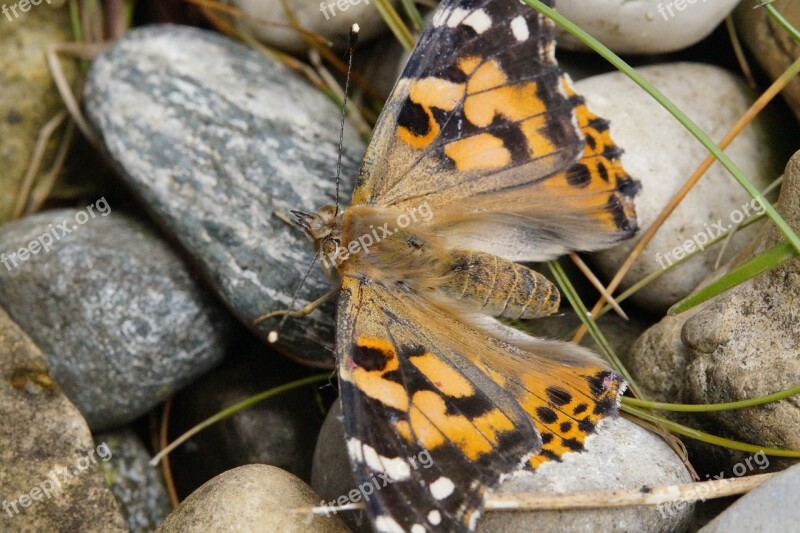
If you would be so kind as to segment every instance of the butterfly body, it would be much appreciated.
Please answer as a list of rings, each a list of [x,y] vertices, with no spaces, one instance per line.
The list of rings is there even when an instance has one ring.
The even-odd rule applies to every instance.
[[[553,23],[524,4],[513,0],[442,0],[375,126],[349,207],[326,206],[315,213],[294,212],[300,226],[306,231],[331,279],[340,287],[337,317],[336,353],[347,448],[359,487],[379,477],[385,482],[365,504],[374,528],[380,532],[473,531],[486,492],[510,474],[582,449],[601,419],[615,414],[625,382],[589,351],[576,345],[533,338],[496,320],[545,316],[558,309],[559,291],[541,275],[518,262],[550,260],[570,250],[601,250],[633,235],[637,229],[633,198],[639,186],[624,170],[606,121],[592,114],[555,63]],[[429,460],[417,469],[423,453]]]

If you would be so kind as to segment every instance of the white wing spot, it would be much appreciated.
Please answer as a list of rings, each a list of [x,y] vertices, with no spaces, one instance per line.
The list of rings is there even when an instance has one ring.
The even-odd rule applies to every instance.
[[[433,510],[428,513],[428,514],[427,518],[429,522],[430,523],[435,526],[435,525],[439,525],[441,522],[441,515],[439,511],[437,510]]]
[[[389,458],[382,456],[372,447],[363,443],[359,440],[355,438],[350,438],[347,443],[349,454],[351,458],[366,464],[371,470],[384,473],[394,481],[399,481],[409,479],[411,470],[409,465],[403,458]]]
[[[453,482],[448,478],[444,477],[440,477],[430,485],[430,491],[434,498],[438,500],[443,500],[452,494],[455,488]]]
[[[445,22],[447,18],[450,13],[450,9],[440,9],[436,11],[432,20],[433,25],[437,28],[442,26]]]
[[[491,19],[482,8],[473,12],[463,20],[463,24],[471,27],[479,34],[481,34],[492,27],[492,23]]]
[[[455,28],[457,26],[462,23],[462,22],[469,13],[469,11],[461,8],[454,8],[447,21],[447,26],[451,28]]]
[[[383,515],[375,517],[375,528],[377,532],[384,533],[405,533],[404,529],[393,519],[391,517]]]
[[[512,32],[517,41],[520,42],[526,41],[530,37],[530,32],[528,27],[527,22],[524,17],[520,15],[513,19],[510,24]]]
[[[413,533],[426,533],[426,528],[419,524],[415,524],[411,527],[410,532]]]

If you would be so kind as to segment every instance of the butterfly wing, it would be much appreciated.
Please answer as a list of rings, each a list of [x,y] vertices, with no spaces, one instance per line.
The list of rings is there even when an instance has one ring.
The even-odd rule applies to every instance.
[[[390,289],[365,278],[344,277],[338,312],[337,352],[347,445],[358,486],[381,485],[365,504],[377,531],[472,531],[486,490],[525,464],[535,464],[582,447],[583,440],[600,418],[614,411],[621,380],[592,361],[571,374],[560,361],[549,361],[549,366],[537,367],[538,358],[515,345],[535,340],[518,333],[508,342],[464,321],[399,285]],[[547,447],[543,459],[536,455],[542,445],[539,433],[546,435]]]
[[[555,32],[551,21],[521,2],[482,0],[443,0],[421,38],[377,123],[353,196],[353,202],[402,207],[427,203],[434,213],[434,220],[455,243],[490,244],[480,249],[514,260],[548,258],[570,249],[598,249],[629,236],[636,230],[632,198],[638,187],[619,164],[620,151],[609,137],[607,122],[591,114],[559,69],[553,56]],[[484,238],[500,229],[507,229],[512,236],[501,242]]]

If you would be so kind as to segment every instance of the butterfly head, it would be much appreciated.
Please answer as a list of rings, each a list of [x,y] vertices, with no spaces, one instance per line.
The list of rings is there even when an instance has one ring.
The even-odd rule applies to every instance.
[[[313,214],[295,210],[291,211],[295,218],[296,223],[305,233],[313,245],[315,250],[324,254],[337,249],[341,241],[342,210],[337,213],[335,206],[329,205],[323,207]]]

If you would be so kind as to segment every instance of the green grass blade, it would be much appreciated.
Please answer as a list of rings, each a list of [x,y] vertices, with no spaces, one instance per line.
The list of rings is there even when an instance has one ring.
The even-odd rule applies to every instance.
[[[163,449],[151,459],[150,465],[155,467],[161,459],[179,446],[193,436],[206,428],[260,402],[289,391],[308,385],[327,381],[331,379],[331,374],[317,374],[275,387],[249,397],[231,406],[220,411],[196,425],[182,435]]]
[[[415,44],[415,40],[410,31],[401,18],[393,6],[386,0],[374,0],[374,4],[394,35],[406,50],[411,50]]]
[[[788,450],[766,447],[740,442],[709,434],[674,422],[665,418],[652,415],[644,411],[631,406],[623,402],[620,407],[621,410],[651,423],[661,425],[673,432],[696,440],[732,449],[753,453],[757,453],[763,451],[766,455],[782,457],[800,458],[800,450]]]
[[[775,267],[790,259],[799,256],[798,252],[787,242],[782,242],[751,259],[745,263],[735,268],[718,280],[688,296],[671,307],[668,312],[669,315],[677,315],[702,303],[733,287]]]
[[[738,167],[716,144],[713,140],[684,113],[662,93],[618,56],[586,32],[553,9],[547,6],[539,0],[522,0],[527,4],[550,18],[557,24],[587,45],[621,71],[642,88],[674,116],[716,158],[748,193],[751,197],[760,201],[767,215],[784,235],[788,242],[800,253],[800,238],[770,203],[762,195]]]
[[[766,5],[764,8],[771,17],[792,37],[795,41],[800,42],[800,32],[784,17],[777,10],[774,6],[770,5]]]
[[[792,396],[800,394],[800,385],[789,389],[757,398],[745,400],[715,404],[682,404],[650,401],[624,397],[621,401],[629,406],[676,412],[713,412],[740,409],[754,407],[783,400]]]
[[[413,0],[401,0],[401,2],[405,11],[412,23],[416,32],[421,32],[425,26],[424,21]]]

